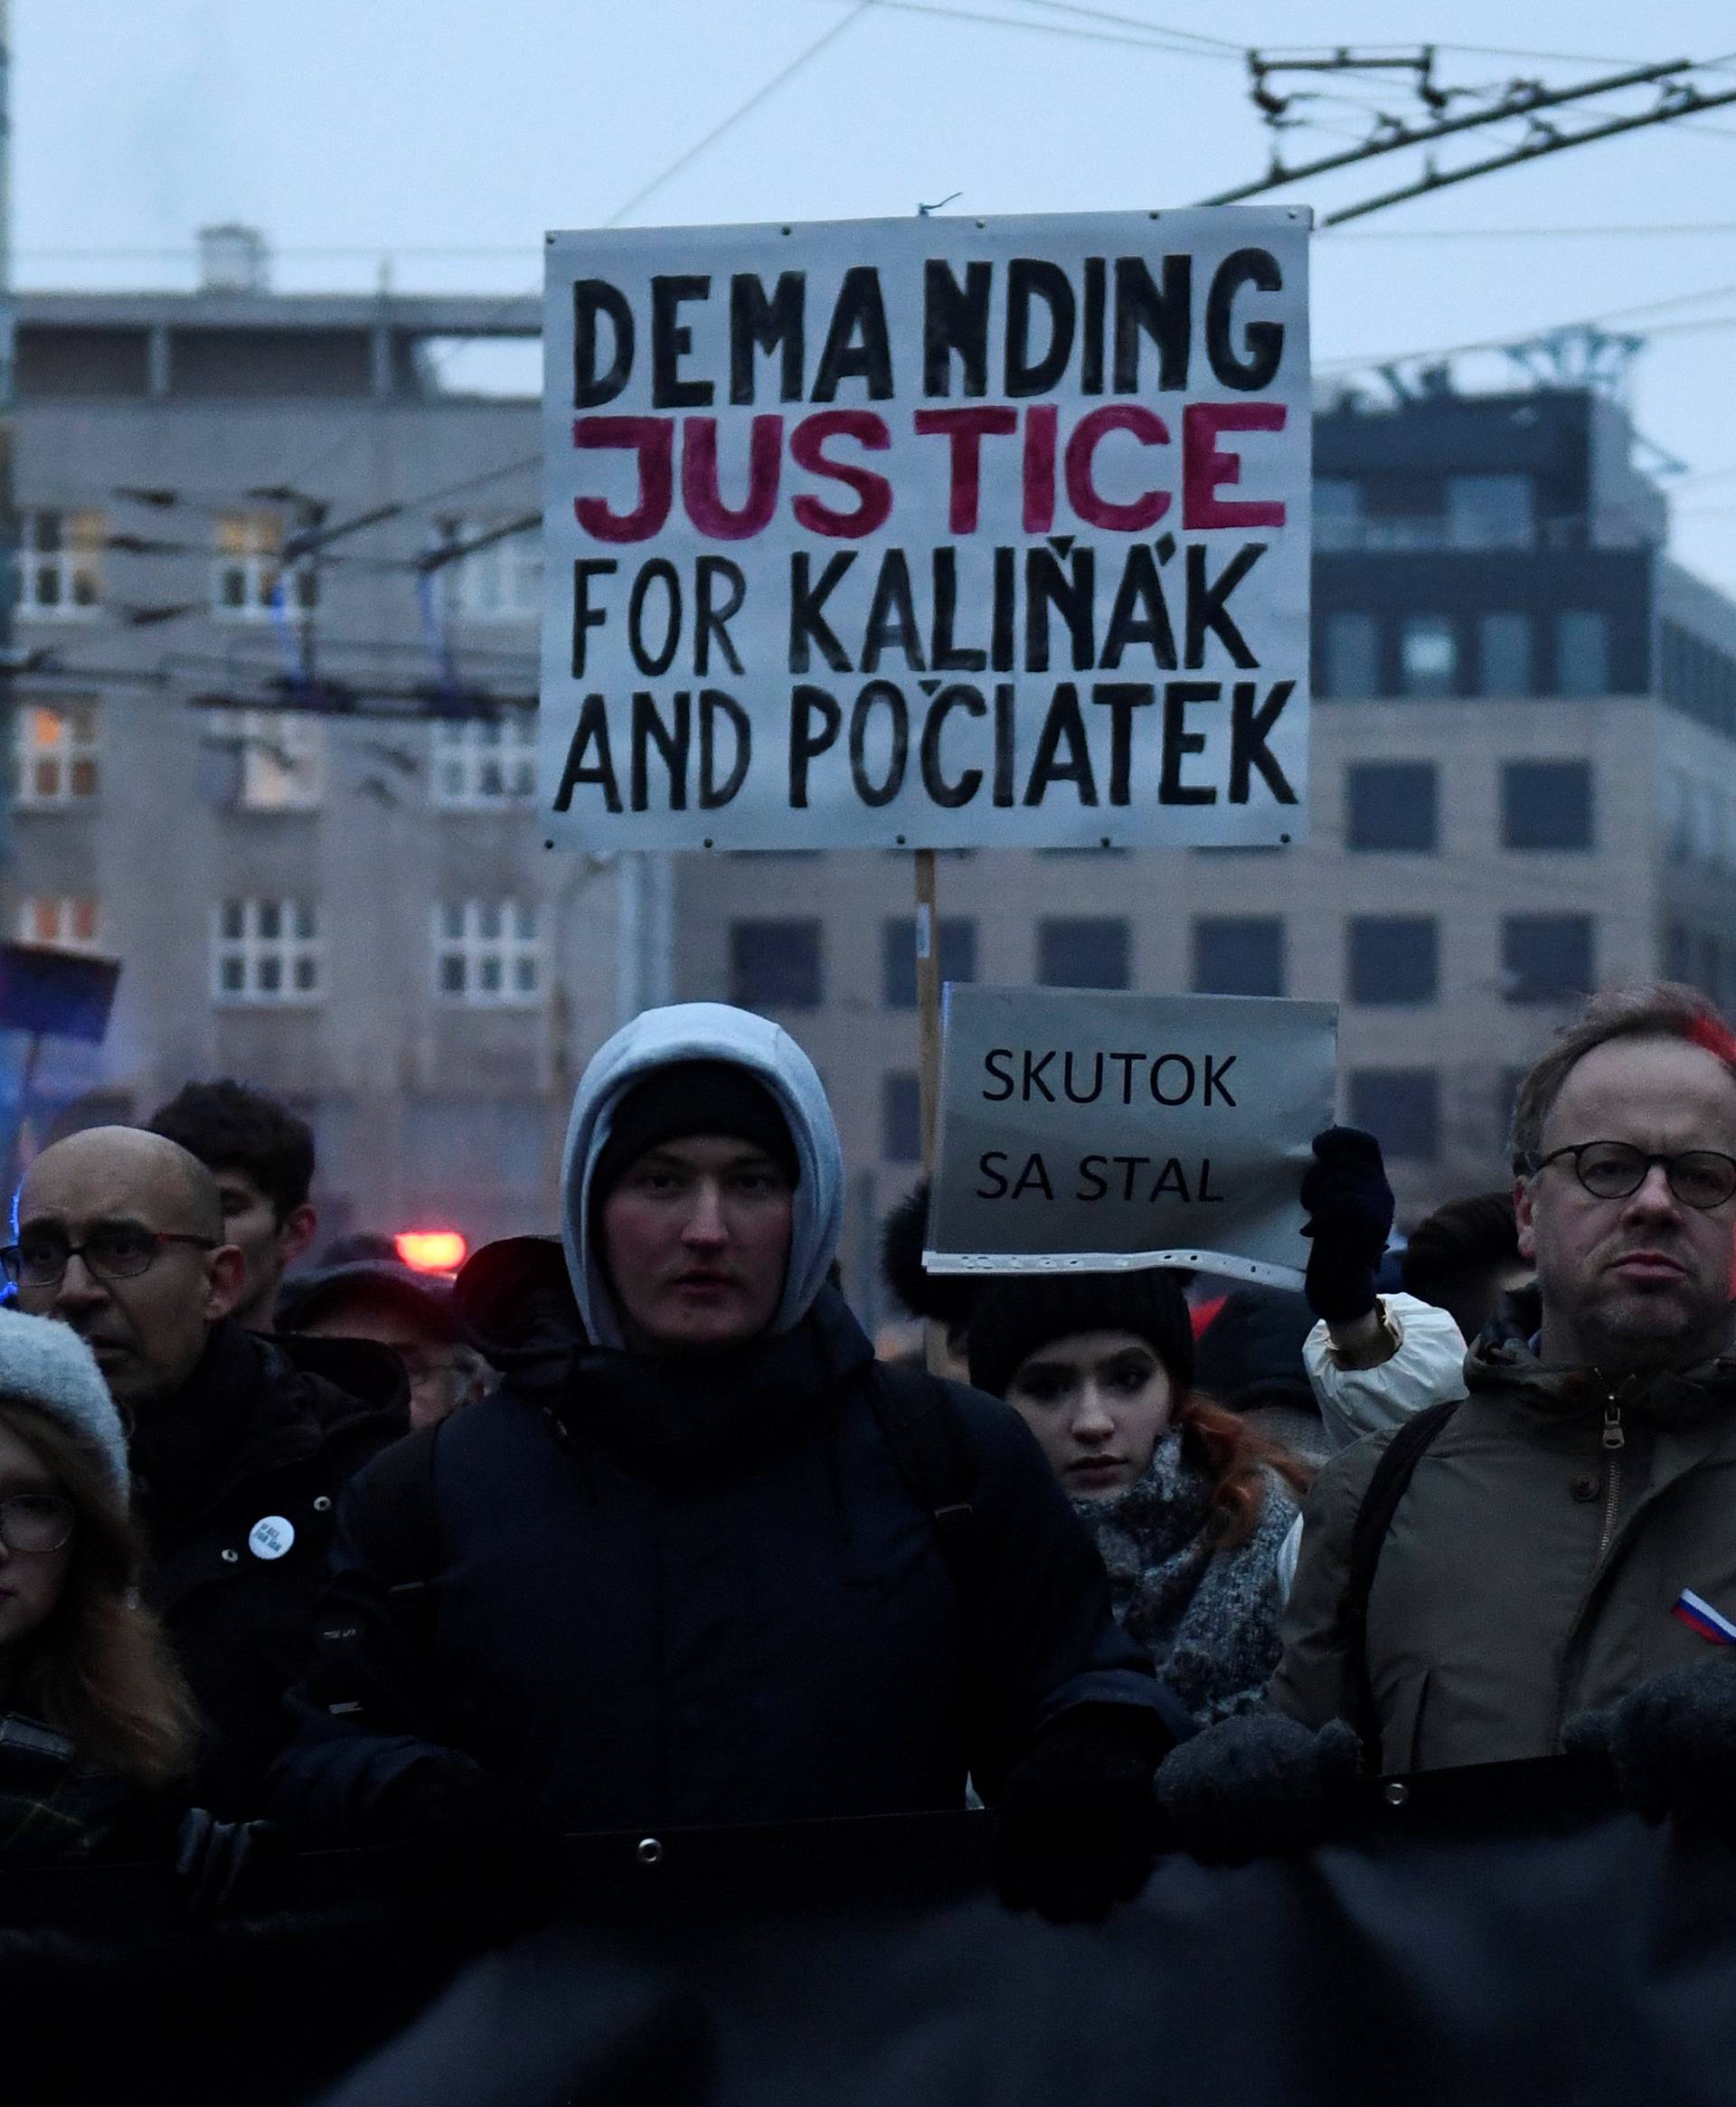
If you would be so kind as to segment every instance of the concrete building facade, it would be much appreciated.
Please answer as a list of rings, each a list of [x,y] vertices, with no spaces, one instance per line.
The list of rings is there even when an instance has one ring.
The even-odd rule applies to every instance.
[[[285,1095],[315,1125],[326,1228],[458,1226],[472,1239],[551,1222],[560,1136],[573,1075],[618,1013],[618,870],[546,854],[535,822],[534,753],[541,440],[534,402],[467,394],[461,367],[477,341],[536,342],[535,301],[274,297],[232,274],[198,296],[32,295],[22,299],[18,348],[19,642],[28,656],[14,685],[9,934],[117,956],[124,961],[114,1025],[102,1049],[51,1042],[41,1070],[39,1128],[146,1115],[188,1077],[234,1074]],[[429,556],[475,543],[473,553],[429,569]]]

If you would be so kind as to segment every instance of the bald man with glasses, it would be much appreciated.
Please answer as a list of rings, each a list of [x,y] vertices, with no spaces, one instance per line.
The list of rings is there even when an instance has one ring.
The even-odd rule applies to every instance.
[[[1558,1037],[1519,1087],[1512,1139],[1519,1252],[1535,1269],[1542,1324],[1529,1337],[1490,1328],[1466,1356],[1464,1399],[1441,1401],[1400,1429],[1368,1437],[1327,1463],[1308,1498],[1298,1569],[1283,1630],[1287,1648],[1269,1694],[1282,1717],[1225,1723],[1170,1758],[1158,1790],[1196,1844],[1261,1833],[1272,1809],[1320,1809],[1308,1781],[1355,1764],[1393,1773],[1545,1756],[1571,1750],[1612,1774],[1630,1806],[1736,1829],[1736,1358],[1731,1357],[1732,1261],[1736,1254],[1736,1039],[1695,991],[1663,983],[1599,997]]]
[[[312,1605],[324,1584],[338,1491],[353,1472],[409,1426],[403,1373],[391,1356],[364,1343],[267,1338],[246,1332],[231,1317],[245,1286],[244,1253],[225,1239],[221,1199],[212,1173],[178,1144],[143,1129],[107,1126],[55,1142],[33,1162],[16,1197],[15,1238],[0,1261],[22,1310],[62,1320],[87,1341],[127,1426],[138,1506],[152,1549],[151,1599],[173,1637],[208,1724],[198,1796],[219,1814],[254,1811],[259,1777],[284,1740],[283,1696],[304,1666]]]

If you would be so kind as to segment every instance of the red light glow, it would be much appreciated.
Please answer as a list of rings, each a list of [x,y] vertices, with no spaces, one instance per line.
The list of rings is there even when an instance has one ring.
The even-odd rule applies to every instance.
[[[468,1249],[466,1238],[455,1230],[405,1231],[396,1234],[393,1242],[400,1260],[414,1271],[433,1273],[452,1273],[465,1261]]]

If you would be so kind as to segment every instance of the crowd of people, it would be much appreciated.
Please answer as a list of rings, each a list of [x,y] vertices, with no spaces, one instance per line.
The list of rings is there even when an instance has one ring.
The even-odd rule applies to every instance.
[[[411,1271],[380,1237],[316,1244],[311,1135],[282,1105],[234,1082],[190,1084],[141,1128],[97,1127],[44,1148],[18,1189],[0,1326],[0,1865],[189,1853],[190,1840],[262,1820],[296,1843],[392,1843],[404,1874],[494,1937],[560,1907],[562,1835],[992,1808],[1003,1897],[1057,1919],[1094,1918],[1137,1892],[1165,1843],[1227,1858],[1314,1843],[1336,1779],[1566,1753],[1649,1816],[1726,1824],[1736,1724],[1736,1360],[1729,1357],[1736,1214],[1736,1042],[1698,995],[1657,984],[1598,997],[1555,1039],[1517,1094],[1512,1188],[1452,1202],[1391,1252],[1394,1200],[1373,1137],[1336,1127],[1316,1138],[1301,1191],[1310,1252],[1302,1294],[1152,1271],[959,1279],[924,1273],[920,1191],[888,1223],[887,1277],[929,1331],[926,1355],[879,1358],[837,1286],[843,1157],[824,1087],[800,1048],[766,1019],[712,1003],[646,1011],[601,1047],[578,1086],[561,1175],[561,1233],[486,1246],[450,1280]]]

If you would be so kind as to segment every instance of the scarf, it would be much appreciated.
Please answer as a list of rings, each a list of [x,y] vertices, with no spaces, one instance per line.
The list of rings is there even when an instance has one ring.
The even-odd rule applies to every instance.
[[[1220,1548],[1221,1511],[1212,1505],[1212,1479],[1191,1452],[1184,1429],[1172,1427],[1160,1437],[1146,1471],[1133,1484],[1108,1497],[1071,1502],[1094,1537],[1109,1573],[1116,1617],[1128,1636],[1148,1651],[1162,1678],[1202,1724],[1259,1707],[1280,1653],[1276,1623],[1281,1608],[1277,1574],[1277,1552],[1298,1510],[1286,1483],[1267,1470],[1263,1509],[1252,1535],[1231,1549]]]

